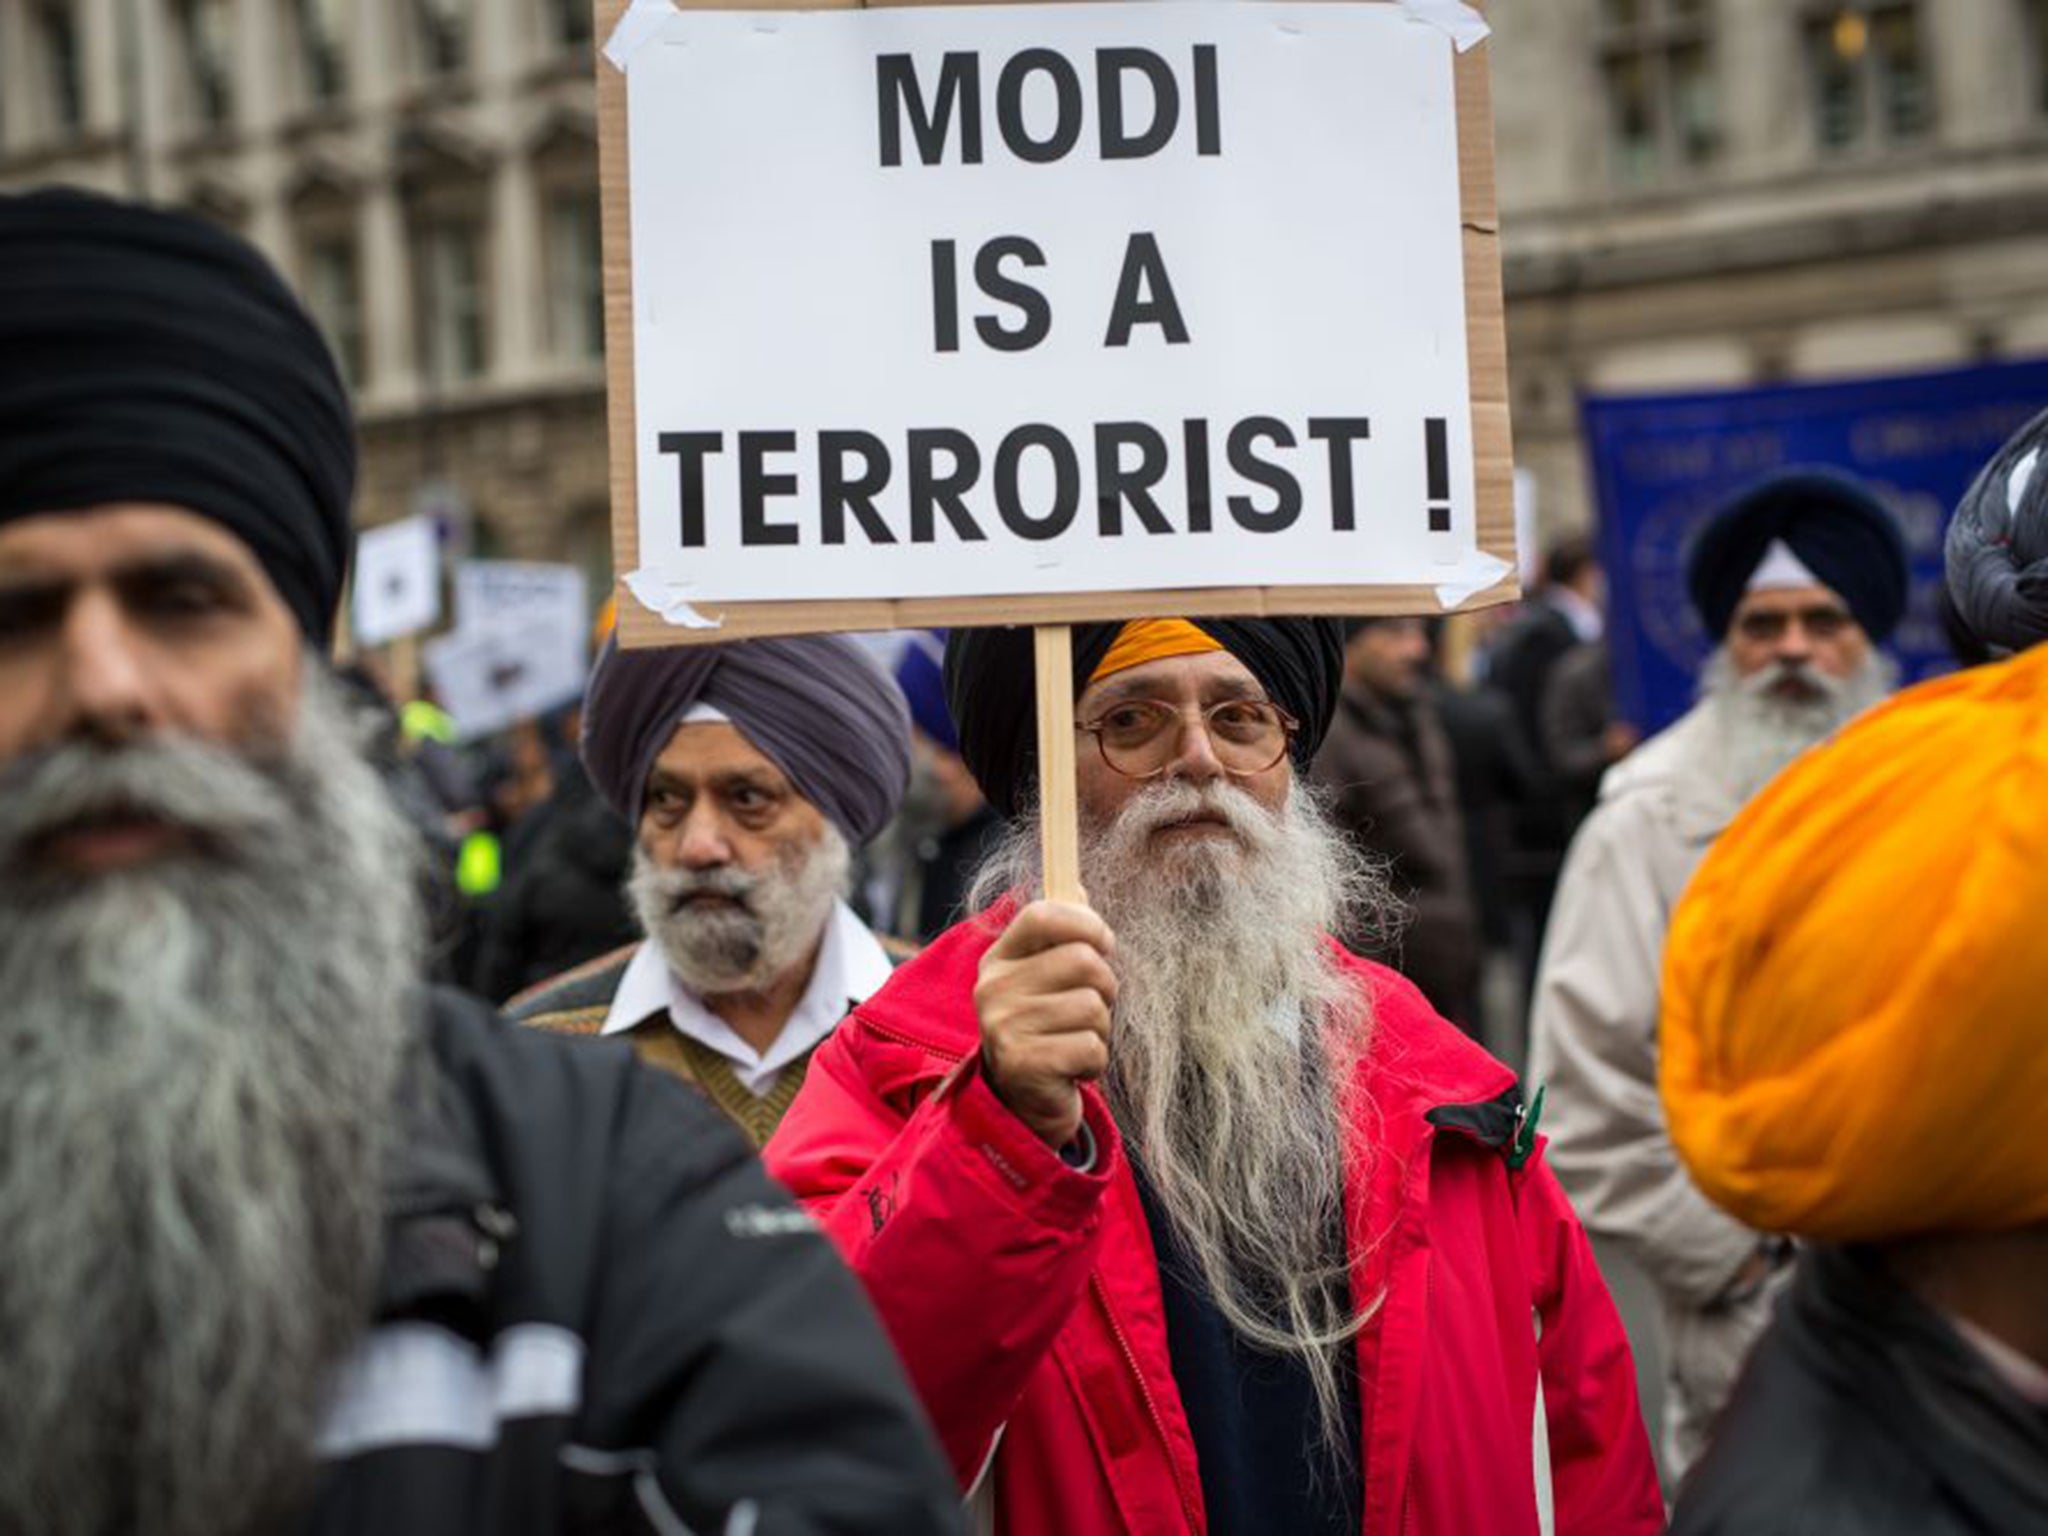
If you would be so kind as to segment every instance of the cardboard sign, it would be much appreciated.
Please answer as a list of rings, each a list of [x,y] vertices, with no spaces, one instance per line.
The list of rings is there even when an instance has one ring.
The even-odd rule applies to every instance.
[[[430,642],[423,649],[425,669],[441,704],[455,720],[459,734],[465,740],[487,735],[576,699],[584,688],[583,632],[556,616],[541,616],[521,622],[463,629]]]
[[[453,586],[456,623],[459,630],[525,623],[537,619],[552,627],[563,628],[578,637],[578,655],[583,655],[583,638],[590,630],[588,595],[584,576],[578,568],[568,565],[512,561],[466,561],[456,567]]]
[[[411,517],[366,530],[359,536],[353,578],[351,619],[355,643],[362,646],[380,645],[434,626],[441,617],[440,558],[437,531],[431,519]]]
[[[1154,610],[1199,613],[1431,611],[1514,596],[1510,472],[1484,53],[1459,54],[1451,34],[1407,5],[1175,3],[751,12],[683,11],[641,0],[614,33],[603,68],[615,521],[627,642],[941,623],[1057,622]]]

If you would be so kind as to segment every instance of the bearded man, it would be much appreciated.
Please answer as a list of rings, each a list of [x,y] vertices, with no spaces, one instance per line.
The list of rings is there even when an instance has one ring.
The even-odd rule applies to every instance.
[[[897,971],[828,1041],[768,1153],[771,1168],[817,1211],[868,1285],[955,1465],[1006,1536],[1419,1532],[1435,1536],[1534,1536],[1544,1504],[1562,1532],[1654,1532],[1662,1517],[1625,1340],[1509,1072],[1431,1011],[1412,985],[1343,951],[1328,935],[1386,899],[1300,778],[1335,709],[1343,656],[1335,621],[1168,621],[1078,627],[1074,642],[1082,873],[1092,908],[1038,899],[1029,631],[956,631],[948,642],[947,685],[964,758],[1014,833],[982,881],[995,899]]]
[[[1889,635],[1906,609],[1907,569],[1902,540],[1889,514],[1864,485],[1832,472],[1796,471],[1775,476],[1741,493],[1709,522],[1690,555],[1687,578],[1694,607],[1718,646],[1706,668],[1700,704],[1605,775],[1598,804],[1574,840],[1556,898],[1532,1005],[1531,1078],[1548,1085],[1553,1165],[1591,1232],[1612,1239],[1654,1282],[1665,1323],[1667,1384],[1663,1445],[1666,1471],[1675,1480],[1693,1460],[1768,1311],[1768,1293],[1790,1254],[1783,1240],[1754,1232],[1715,1208],[1692,1186],[1671,1147],[1657,1098],[1660,969],[1668,917],[1697,864],[1740,808],[1794,758],[1889,693],[1895,671],[1872,646]]]
[[[843,1267],[716,1116],[625,1053],[505,1029],[479,1004],[422,989],[416,841],[366,760],[322,658],[346,569],[355,453],[346,392],[311,320],[253,248],[209,225],[80,193],[0,198],[0,1060],[0,1382],[0,1531],[44,1536],[233,1536],[341,1532],[956,1529],[958,1502],[889,1351]]]
[[[852,856],[893,817],[910,777],[909,715],[900,691],[865,650],[844,635],[807,635],[698,647],[625,651],[610,639],[591,674],[582,735],[582,757],[600,794],[637,831],[629,893],[647,941],[591,962],[512,1000],[510,1017],[558,1032],[628,1037],[645,1059],[691,1082],[759,1147],[766,1141],[803,1082],[813,1051],[848,1011],[888,979],[893,957],[843,900]]]

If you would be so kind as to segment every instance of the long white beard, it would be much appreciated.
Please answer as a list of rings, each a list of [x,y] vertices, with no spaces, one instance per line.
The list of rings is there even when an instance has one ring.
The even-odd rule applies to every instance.
[[[1718,649],[1708,661],[1700,688],[1716,718],[1715,774],[1735,802],[1744,804],[1795,759],[1887,696],[1896,684],[1896,668],[1881,652],[1871,651],[1852,676],[1840,680],[1810,667],[1774,663],[1747,677],[1738,676],[1726,651]],[[1792,678],[1805,685],[1806,697],[1788,698],[1779,691]]]
[[[363,1325],[380,1250],[380,1181],[396,1083],[413,1036],[407,994],[418,978],[417,843],[356,747],[354,728],[312,661],[296,735],[265,762],[183,740],[112,750],[70,745],[13,765],[0,787],[0,1188],[0,1531],[56,1536],[236,1536],[289,1526],[313,1470],[310,1443],[338,1361]],[[37,839],[111,806],[140,811],[185,829],[191,845],[141,867],[79,878],[38,861]]]
[[[843,836],[828,822],[813,845],[790,847],[768,868],[756,874],[734,867],[702,871],[664,869],[636,845],[629,894],[642,927],[654,941],[677,978],[700,997],[758,992],[802,962],[817,944],[847,881],[852,856]],[[689,899],[702,893],[726,898],[733,905],[694,906]]]
[[[1277,818],[1234,786],[1166,782],[1144,791],[1108,826],[1082,826],[1082,873],[1092,903],[1115,933],[1119,987],[1106,1088],[1120,1131],[1212,1300],[1238,1334],[1253,1345],[1303,1361],[1316,1391],[1321,1430],[1331,1450],[1348,1456],[1340,1391],[1343,1374],[1353,1369],[1351,1343],[1377,1302],[1350,1296],[1344,1206],[1345,1148],[1359,1117],[1368,1113],[1356,1070],[1372,1034],[1369,1002],[1346,975],[1325,937],[1345,925],[1382,921],[1395,900],[1384,882],[1330,823],[1311,793],[1298,784]],[[1026,826],[995,853],[976,888],[980,896],[1039,888],[1036,831]],[[1181,840],[1161,849],[1151,834],[1198,809],[1227,817],[1236,836]]]

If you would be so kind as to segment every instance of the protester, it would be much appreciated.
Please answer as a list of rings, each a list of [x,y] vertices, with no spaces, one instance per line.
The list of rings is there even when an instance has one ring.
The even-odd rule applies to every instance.
[[[1674,1142],[1699,1186],[1745,1228],[1793,1235],[1811,1244],[1675,1513],[1677,1536],[1790,1536],[1817,1531],[1879,1536],[2000,1536],[2048,1530],[2048,1150],[2033,1124],[2048,1090],[2040,1023],[2048,960],[2037,929],[2048,894],[2048,652],[1916,687],[1790,768],[1722,834],[1673,918],[1666,973],[1662,1091]]]
[[[347,562],[355,453],[346,392],[313,323],[262,259],[239,239],[190,219],[70,192],[0,198],[0,1001],[0,1230],[0,1531],[75,1536],[304,1532],[953,1531],[958,1503],[873,1317],[828,1247],[713,1114],[630,1055],[503,1028],[479,1004],[419,989],[418,844],[361,753],[323,657]]]
[[[1437,1011],[1469,1031],[1476,1027],[1479,939],[1466,862],[1465,839],[1449,742],[1427,689],[1431,659],[1430,638],[1419,618],[1358,620],[1346,626],[1343,691],[1326,740],[1312,763],[1310,778],[1329,791],[1331,818],[1357,845],[1376,860],[1405,909],[1402,921],[1388,934],[1344,934],[1354,951],[1397,963]]]
[[[1326,935],[1390,896],[1297,782],[1336,710],[1343,655],[1335,621],[1203,621],[1081,626],[1074,632],[1081,868],[1093,909],[1038,899],[1032,641],[1028,630],[954,631],[947,652],[948,691],[966,760],[1012,833],[981,882],[999,898],[910,961],[829,1040],[769,1151],[770,1167],[819,1213],[867,1282],[952,1459],[1007,1536],[1104,1531],[1479,1536],[1537,1532],[1539,1499],[1554,1497],[1558,1532],[1653,1532],[1663,1519],[1625,1341],[1577,1224],[1546,1167],[1513,1076],[1445,1022],[1397,974],[1344,953]]]
[[[1799,470],[1774,476],[1742,492],[1709,522],[1689,556],[1689,597],[1717,648],[1706,669],[1701,703],[1606,775],[1598,805],[1575,839],[1558,891],[1533,1001],[1531,1078],[1548,1085],[1553,1165],[1591,1232],[1612,1239],[1647,1272],[1659,1295],[1667,1336],[1665,1467],[1675,1477],[1693,1460],[1767,1311],[1766,1289],[1783,1260],[1783,1246],[1717,1211],[1689,1182],[1669,1143],[1656,1098],[1660,968],[1667,916],[1703,854],[1741,806],[1792,758],[1886,695],[1894,668],[1872,645],[1892,633],[1904,610],[1908,582],[1903,545],[1890,516],[1866,487],[1841,475]]]
[[[509,1009],[512,1018],[553,1031],[627,1037],[645,1058],[693,1084],[759,1147],[797,1094],[815,1050],[848,1011],[888,979],[891,955],[843,900],[853,852],[889,822],[909,776],[908,720],[901,693],[863,649],[844,635],[812,635],[630,652],[609,640],[592,673],[583,726],[583,758],[599,794],[636,832],[629,894],[647,939],[522,995]]]
[[[1576,646],[1559,659],[1547,679],[1539,708],[1540,742],[1567,825],[1574,831],[1596,804],[1599,785],[1606,771],[1641,744],[1641,733],[1631,724],[1616,717],[1607,642],[1604,638]]]

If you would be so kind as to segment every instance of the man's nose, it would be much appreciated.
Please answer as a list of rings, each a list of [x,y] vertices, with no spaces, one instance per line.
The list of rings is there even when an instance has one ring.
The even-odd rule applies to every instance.
[[[1798,616],[1794,615],[1789,617],[1773,649],[1773,659],[1782,662],[1802,664],[1811,660],[1813,654],[1812,635]]]
[[[160,726],[163,701],[154,680],[146,645],[111,594],[89,592],[78,596],[67,612],[59,638],[63,719],[59,734],[89,739],[105,745],[126,745]]]
[[[1227,776],[1227,771],[1216,754],[1206,719],[1198,714],[1185,713],[1177,723],[1177,751],[1168,766],[1167,776],[1200,784],[1215,782]]]
[[[733,861],[734,852],[722,818],[715,807],[701,797],[691,808],[674,834],[674,849],[679,866],[685,870],[700,871],[723,867]]]

